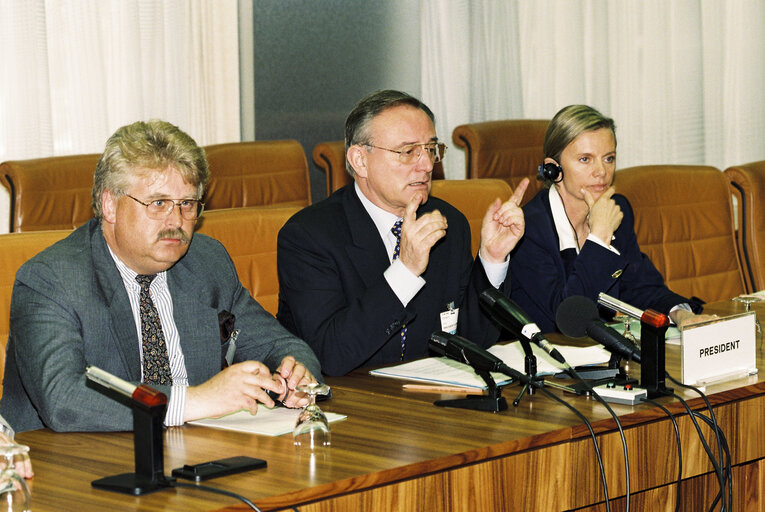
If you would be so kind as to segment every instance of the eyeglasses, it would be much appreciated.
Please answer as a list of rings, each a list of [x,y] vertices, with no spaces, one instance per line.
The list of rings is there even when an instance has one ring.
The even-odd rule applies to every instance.
[[[423,152],[427,154],[430,160],[434,164],[440,162],[443,158],[447,148],[446,144],[439,142],[427,142],[429,143],[409,144],[404,146],[399,150],[395,150],[378,146],[366,143],[362,145],[388,151],[393,153],[397,153],[399,161],[403,164],[408,165],[418,162]]]
[[[146,207],[147,216],[154,220],[162,220],[171,214],[177,204],[182,216],[185,220],[195,220],[201,215],[204,209],[204,203],[198,200],[192,199],[156,199],[146,203],[128,194],[124,194],[129,198]]]

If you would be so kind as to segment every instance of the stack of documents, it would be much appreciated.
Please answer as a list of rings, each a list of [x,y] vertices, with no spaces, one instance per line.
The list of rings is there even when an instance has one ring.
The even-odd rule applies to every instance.
[[[486,389],[486,384],[469,365],[443,357],[433,357],[370,371],[372,375],[454,386],[462,386],[467,388]],[[603,364],[609,361],[611,354],[600,345],[581,347],[554,345],[572,367],[578,366]],[[525,356],[519,341],[510,344],[493,346],[488,351],[501,359],[506,365],[523,373]],[[554,375],[562,370],[561,365],[540,348],[532,343],[532,348],[537,360],[537,375]],[[491,375],[497,385],[504,385],[513,381],[503,374],[495,373]]]

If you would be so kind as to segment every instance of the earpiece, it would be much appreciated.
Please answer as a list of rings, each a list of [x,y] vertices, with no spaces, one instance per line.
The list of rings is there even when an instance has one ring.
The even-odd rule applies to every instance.
[[[545,181],[558,182],[562,180],[563,174],[563,170],[561,166],[555,163],[551,162],[541,164],[538,168],[538,179]]]

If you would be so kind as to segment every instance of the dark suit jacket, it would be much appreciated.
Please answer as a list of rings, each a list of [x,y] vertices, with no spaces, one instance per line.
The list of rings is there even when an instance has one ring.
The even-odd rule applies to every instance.
[[[674,293],[665,286],[663,278],[647,256],[640,251],[634,230],[634,215],[628,200],[623,196],[616,193],[613,197],[625,216],[614,235],[611,245],[619,251],[620,256],[592,241],[586,241],[577,255],[568,264],[562,255],[549,201],[549,189],[543,189],[523,207],[526,225],[525,234],[511,255],[510,270],[513,277],[513,288],[511,297],[545,333],[556,331],[555,317],[559,304],[566,298],[573,295],[582,295],[596,301],[599,293],[604,292],[641,309],[651,308],[666,314],[673,307],[682,303],[689,303],[695,311],[700,311],[700,304]],[[601,308],[601,313],[608,320],[608,312]]]
[[[446,202],[432,197],[418,210],[418,215],[437,209],[448,219],[448,233],[431,250],[429,264],[422,276],[427,282],[407,306],[403,306],[383,276],[390,263],[379,233],[351,184],[339,190],[328,198],[295,214],[280,231],[278,239],[278,267],[280,290],[278,318],[287,329],[304,339],[316,352],[325,372],[331,375],[342,375],[358,367],[391,363],[400,360],[400,331],[403,324],[407,325],[406,359],[428,356],[428,340],[432,332],[441,329],[440,314],[452,300],[459,309],[458,333],[483,346],[489,346],[497,340],[499,333],[480,309],[478,299],[479,293],[491,286],[480,262],[472,259],[469,226],[464,216]]]
[[[60,242],[47,249],[23,265],[17,273],[12,296],[10,330],[3,393],[0,410],[17,432],[45,427],[61,431],[132,430],[132,409],[103,393],[99,387],[86,382],[84,371],[87,365],[94,365],[134,383],[140,381],[139,339],[124,284],[109,252],[98,220],[91,220]],[[289,333],[249,295],[238,279],[234,265],[221,243],[199,233],[193,237],[187,254],[166,272],[173,301],[173,314],[178,330],[190,385],[199,385],[221,371],[221,359],[228,345],[221,345],[218,312],[226,310],[236,315],[236,327],[240,330],[235,357],[236,362],[255,359],[274,369],[285,355],[292,355],[316,375],[320,375],[319,363],[306,344]],[[155,386],[169,396],[170,386]]]

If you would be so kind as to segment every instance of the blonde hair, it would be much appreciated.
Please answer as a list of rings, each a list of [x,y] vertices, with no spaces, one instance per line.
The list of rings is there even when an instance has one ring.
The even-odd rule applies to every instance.
[[[201,199],[210,177],[210,173],[204,151],[191,137],[176,126],[168,122],[159,120],[141,121],[119,128],[108,140],[96,168],[92,193],[92,207],[96,218],[103,219],[101,199],[103,193],[106,189],[118,196],[124,195],[136,176],[142,175],[138,169],[159,172],[172,168],[180,172],[184,180],[198,188],[198,198]]]

